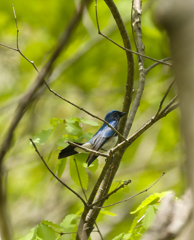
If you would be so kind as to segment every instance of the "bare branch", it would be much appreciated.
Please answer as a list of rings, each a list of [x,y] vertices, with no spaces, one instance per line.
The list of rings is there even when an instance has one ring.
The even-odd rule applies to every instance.
[[[145,55],[138,52],[133,51],[130,49],[123,47],[108,37],[101,32],[100,29],[98,19],[98,17],[96,18],[98,30],[98,34],[102,36],[113,43],[120,48],[124,50],[137,55],[148,59],[159,63],[162,64],[166,65],[170,67],[172,67],[172,64],[171,63],[167,63],[161,60],[158,60]],[[96,2],[95,4],[96,8],[96,15],[97,17],[97,0],[95,0]]]
[[[162,114],[165,113],[173,103],[177,100],[178,96],[177,94],[165,107],[160,113],[160,115],[164,115]]]
[[[128,147],[143,133],[148,129],[155,123],[160,119],[164,117],[175,109],[179,106],[179,102],[177,102],[173,104],[174,101],[176,100],[177,96],[175,96],[168,105],[168,108],[165,107],[158,115],[156,119],[154,115],[149,121],[148,121],[139,129],[132,135],[127,139],[129,143],[128,146],[124,141],[118,144],[111,150],[113,154],[118,151],[118,150],[123,148]]]
[[[127,63],[127,76],[126,89],[123,104],[122,111],[124,112],[128,112],[131,104],[133,93],[134,72],[134,60],[132,52],[126,51]],[[121,35],[125,48],[130,49],[132,48],[128,33],[122,18],[115,4],[112,0],[105,0],[105,2],[109,8],[114,18]],[[123,136],[127,138],[128,133],[125,133],[124,130],[126,122],[127,116],[124,116],[120,121],[119,128],[119,132],[120,132],[125,135]],[[97,0],[95,0],[96,19],[98,30],[98,32],[100,32],[100,28],[98,19],[97,6]]]
[[[132,198],[133,198],[145,192],[146,192],[151,188],[163,177],[165,173],[164,173],[159,177],[160,178],[156,180],[158,181],[156,181],[148,188],[130,197],[126,199],[112,204],[105,206],[100,207],[94,206],[94,208],[98,208],[99,209],[108,207],[116,205],[120,203],[122,203],[131,199]]]
[[[145,71],[146,76],[151,69],[152,71],[152,69],[162,63],[158,62],[157,62],[151,65],[146,69],[145,70]],[[172,59],[170,58],[172,57],[166,57],[168,58],[165,58],[161,60],[159,60],[164,62]]]
[[[73,142],[66,141],[67,144],[68,142],[68,144],[79,148],[87,152],[94,153],[97,155],[99,155],[105,157],[111,157],[107,154],[106,154],[93,150],[86,148]]]
[[[144,58],[142,57],[138,57],[139,75],[138,89],[137,90],[134,101],[129,114],[126,125],[125,130],[128,134],[130,130],[136,114],[138,107],[139,107],[141,98],[143,93],[145,82],[144,60]],[[133,22],[132,24],[137,41],[136,40],[137,51],[144,55],[144,46],[142,40],[141,20],[141,4],[142,4],[141,0],[134,0],[133,3],[134,14],[133,17]]]
[[[85,109],[81,107],[80,107],[72,102],[64,98],[60,95],[51,89],[48,85],[46,81],[44,82],[50,92],[51,92],[56,96],[70,104],[82,111],[86,113],[94,118],[95,118],[103,122],[109,126],[113,131],[117,133],[117,135],[121,137],[126,143],[127,141],[127,139],[117,130],[108,123],[108,122],[101,118],[93,114]]]
[[[170,106],[169,106],[168,110],[167,108],[163,114],[166,115],[170,112],[172,111],[178,107],[179,107],[179,102],[175,102],[177,103],[174,103]]]
[[[72,32],[76,26],[79,21],[81,17],[82,12],[87,1],[88,0],[86,0],[81,3],[79,10],[72,19],[64,32],[62,37],[56,49],[50,59],[47,63],[43,68],[37,77],[35,82],[33,86],[26,92],[20,102],[16,111],[16,113],[5,136],[6,136],[4,140],[2,142],[2,146],[0,152],[0,163],[1,163],[12,142],[13,134],[14,131],[24,114],[29,104],[32,100],[34,95],[39,88],[44,82],[44,79],[50,70],[52,65],[56,59],[60,54],[64,47],[67,43],[70,37]],[[28,59],[25,56],[25,59],[29,62],[36,68],[33,62]],[[21,52],[19,53],[23,56]]]
[[[16,51],[18,51],[18,49],[8,46],[4,44],[0,43],[0,45],[9,49]]]
[[[59,182],[73,193],[81,200],[85,207],[86,205],[87,207],[87,204],[82,197],[67,185],[56,176],[50,168],[49,168],[44,159],[41,155],[32,139],[30,137],[30,140],[32,144],[35,149],[35,150],[46,167],[49,171]]]
[[[169,86],[167,90],[160,103],[159,106],[158,110],[155,116],[156,119],[158,115],[159,114],[161,109],[162,109],[162,106],[167,96],[175,82],[175,80],[173,80],[173,81]]]
[[[83,111],[94,118],[95,118],[105,123],[114,131],[125,141],[127,142],[126,138],[123,137],[121,133],[111,126],[108,122],[101,118],[93,114],[81,107],[80,107],[72,102],[64,98],[60,95],[51,89],[48,84],[45,80],[44,78],[43,80],[44,84],[45,84],[49,91],[59,98],[63,100],[77,108],[82,111]],[[14,14],[16,26],[17,32],[17,49],[7,46],[3,44],[0,44],[1,45],[3,46],[19,52],[21,56],[25,58],[29,63],[33,65],[33,66],[37,72],[38,73],[40,73],[38,69],[34,63],[35,62],[31,61],[20,51],[19,46],[19,31],[17,21],[16,15],[14,7],[14,5],[12,5],[13,7]],[[86,1],[88,0],[84,0]]]
[[[105,196],[101,198],[101,199],[96,202],[95,202],[88,207],[92,207],[96,205],[102,201],[102,200],[107,199],[113,194],[117,192],[119,190],[125,186],[127,186],[130,182],[131,184],[131,180],[127,180],[129,181],[126,181],[114,190]]]

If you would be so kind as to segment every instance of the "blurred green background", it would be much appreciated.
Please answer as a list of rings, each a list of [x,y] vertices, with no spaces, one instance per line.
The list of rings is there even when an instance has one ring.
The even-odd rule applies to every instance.
[[[50,129],[50,118],[82,117],[94,120],[89,116],[51,94],[47,89],[43,88],[24,116],[14,134],[14,143],[5,158],[4,166],[7,177],[8,194],[7,199],[15,240],[27,234],[29,230],[45,219],[58,223],[69,213],[76,213],[82,205],[73,194],[59,184],[54,184],[55,180],[50,181],[51,176],[29,143],[29,139],[43,129]],[[81,22],[71,37],[68,45],[57,60],[49,78],[51,88],[55,91],[74,103],[103,118],[109,111],[114,109],[121,110],[125,89],[127,69],[125,52],[97,34],[93,1],[89,8],[85,11]],[[176,110],[158,122],[130,146],[124,155],[123,159],[114,181],[114,186],[118,185],[117,181],[131,179],[130,192],[126,194],[122,189],[106,202],[106,205],[126,198],[148,187],[165,171],[166,175],[148,192],[119,205],[106,209],[114,212],[117,216],[100,215],[98,219],[99,226],[105,239],[111,239],[123,231],[127,232],[134,216],[128,213],[135,209],[145,197],[154,192],[159,192],[167,190],[174,190],[178,196],[182,193],[185,187],[183,164],[184,158],[179,126],[179,112]],[[19,45],[23,54],[35,63],[39,70],[49,58],[55,46],[60,35],[67,25],[80,1],[61,1],[42,0],[36,1],[8,0],[0,2],[0,42],[10,46],[16,47],[16,31],[12,7],[13,3],[15,7],[19,29]],[[0,46],[0,137],[2,141],[15,112],[19,100],[34,81],[37,75],[33,67],[16,52]],[[147,76],[144,93],[130,135],[138,129],[156,113],[160,101],[173,79],[172,71],[166,65],[155,67]],[[165,32],[157,27],[153,22],[154,5],[147,1],[143,1],[142,28],[146,55],[159,59],[170,56],[169,43]],[[104,1],[98,1],[99,19],[102,32],[118,43],[122,45],[122,41],[114,21]],[[65,133],[63,127],[57,129],[44,146],[38,148],[46,159],[54,145],[54,151],[49,166],[53,169],[56,164],[59,151],[55,145],[56,141]],[[132,43],[133,50],[135,50],[130,21],[131,1],[124,0],[115,1],[125,23]],[[90,178],[87,195],[89,194],[104,165],[104,159],[99,157],[99,168],[94,174],[88,173]],[[68,165],[61,179],[76,191],[82,194],[80,188],[71,180]],[[84,131],[94,133],[99,128],[83,124]],[[137,56],[134,56],[136,63],[134,89],[138,86]],[[173,89],[167,98],[166,103],[175,95],[176,89]],[[92,233],[92,239],[100,239],[98,233]],[[145,67],[150,66],[153,62],[145,59]],[[66,235],[64,239],[71,239]]]

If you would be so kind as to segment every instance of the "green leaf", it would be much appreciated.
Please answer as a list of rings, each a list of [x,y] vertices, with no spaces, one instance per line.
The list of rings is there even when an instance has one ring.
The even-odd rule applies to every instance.
[[[91,133],[83,133],[83,137],[88,141],[92,138],[93,134]]]
[[[82,122],[82,123],[94,126],[99,126],[100,124],[92,120],[90,120],[86,118],[80,118],[80,122]]]
[[[92,162],[92,164],[88,167],[87,168],[87,163],[85,163],[82,165],[91,171],[91,172],[95,173],[99,166],[98,159],[96,159],[96,160]]]
[[[53,149],[52,149],[49,154],[47,161],[48,163],[51,158],[53,151]]]
[[[31,229],[29,233],[25,236],[19,239],[20,240],[36,240],[37,227],[36,227],[32,229]]]
[[[56,143],[59,147],[63,147],[64,148],[68,146],[68,142],[67,144],[66,141],[75,142],[81,143],[84,138],[84,136],[82,135],[78,137],[79,136],[73,135],[68,135],[70,134],[66,135],[68,134],[64,135],[63,134],[62,138],[58,139],[57,143]]]
[[[116,214],[105,210],[103,209],[101,209],[100,213],[111,216],[116,216]]]
[[[83,135],[79,137],[77,136],[68,135],[64,135],[63,137],[58,140],[56,144],[59,146],[63,147],[64,148],[68,146],[68,142],[67,144],[66,141],[75,142],[82,142],[83,138],[84,138]]]
[[[89,179],[85,169],[82,164],[78,161],[77,160],[77,165],[79,172],[80,177],[81,179],[82,185],[84,189],[87,189]],[[71,157],[70,160],[70,166],[69,164],[70,170],[70,175],[73,181],[79,186],[81,186],[80,183],[79,177],[78,176],[77,171],[74,160],[73,161],[73,157]]]
[[[131,238],[132,234],[130,233],[126,233],[128,234],[124,234],[123,238],[121,239],[126,240],[132,239]]]
[[[140,206],[138,206],[138,208],[134,211],[130,212],[130,214],[133,214],[137,212],[143,208],[151,204],[153,204],[157,202],[166,195],[170,193],[170,191],[164,191],[166,192],[159,193],[155,193],[152,195],[151,195],[142,202]]]
[[[35,135],[32,139],[35,144],[40,145],[44,145],[46,141],[47,141],[53,130],[54,129],[50,129],[46,130],[43,130],[39,133]]]
[[[61,158],[61,161],[58,167],[58,176],[60,179],[65,169],[67,161],[67,158],[63,158],[62,160]]]
[[[139,216],[136,216],[133,221],[129,231],[129,233],[133,232],[133,231],[136,226],[139,219]]]
[[[55,173],[56,174],[58,170],[60,165],[61,165],[62,159],[58,159],[58,160],[53,171],[53,173]],[[52,174],[50,181],[51,179],[51,182],[54,177]]]
[[[66,118],[65,121],[67,123],[75,123],[76,121],[79,122],[81,120],[79,118],[73,117],[69,117],[71,118]]]
[[[61,234],[64,230],[64,228],[59,225],[52,223],[51,221],[43,220],[42,222],[43,224],[56,229],[59,231],[60,231]]]
[[[80,164],[84,165],[85,161],[86,162],[88,155],[87,153],[80,153],[74,156],[74,157]]]
[[[56,118],[51,118],[50,120],[50,124],[53,128],[57,128],[55,127],[62,123],[64,122],[64,120]]]
[[[138,214],[134,219],[130,228],[129,233],[134,233],[135,232],[136,233],[137,232],[135,226],[136,228],[137,224],[139,225],[142,221],[145,215],[144,216],[146,209],[147,208],[145,208],[141,209],[138,213]]]
[[[111,240],[122,240],[125,233],[121,233],[113,239]]]
[[[154,206],[150,205],[149,205],[147,209],[146,210],[144,219],[143,217],[142,226],[146,229],[150,228],[153,222],[155,215]]]
[[[76,219],[78,217],[77,214],[70,214],[66,216],[60,224],[60,226],[65,228],[65,232],[71,232],[74,228],[76,224],[71,222]]]
[[[79,136],[83,135],[83,132],[81,127],[80,127],[78,122],[77,121],[73,123],[71,123],[67,122],[66,125],[65,129],[68,134],[70,135],[74,135]]]
[[[46,225],[41,223],[41,224],[38,225],[37,230],[37,234],[36,239],[39,240],[56,240],[58,238],[58,234],[50,227]]]
[[[64,141],[68,141],[63,137],[59,139],[56,143],[57,145],[63,147],[64,148],[68,146],[68,144]]]
[[[47,221],[44,222],[46,223],[40,223],[37,227],[30,230],[30,234],[29,232],[25,237],[18,239],[21,240],[57,240],[60,235],[58,234],[50,227],[52,224],[54,225],[56,224],[54,224],[50,222],[51,224],[47,224],[50,223]],[[55,227],[56,228],[57,224]]]

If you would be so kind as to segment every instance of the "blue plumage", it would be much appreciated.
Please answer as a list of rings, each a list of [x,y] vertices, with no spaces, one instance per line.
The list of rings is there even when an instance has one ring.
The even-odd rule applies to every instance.
[[[114,147],[118,139],[118,135],[109,127],[104,123],[101,127],[87,143],[82,143],[84,144],[77,143],[80,145],[87,148],[92,149],[96,151],[105,152],[109,150]],[[124,112],[121,112],[116,110],[112,110],[114,111],[110,111],[105,117],[105,120],[113,127],[117,130],[121,117],[128,113]],[[84,151],[76,147],[69,145],[69,146],[63,149],[59,154],[58,160],[59,159],[64,158]],[[99,156],[92,153],[91,152],[87,160],[88,166]]]

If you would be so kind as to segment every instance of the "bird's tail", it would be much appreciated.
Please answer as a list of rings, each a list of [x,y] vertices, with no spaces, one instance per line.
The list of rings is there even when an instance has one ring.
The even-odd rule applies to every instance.
[[[61,150],[61,151],[58,156],[58,159],[60,159],[73,155],[77,154],[78,152],[74,150],[76,147],[71,145],[69,145],[69,146]],[[77,143],[75,144],[82,145],[83,145],[83,143]]]
[[[98,155],[94,155],[94,153],[91,153],[88,158],[86,162],[88,163],[88,168],[94,160],[98,157]]]

